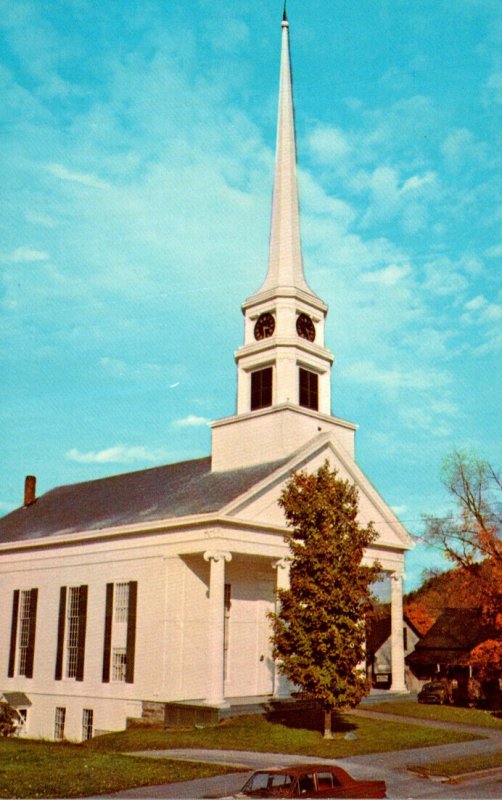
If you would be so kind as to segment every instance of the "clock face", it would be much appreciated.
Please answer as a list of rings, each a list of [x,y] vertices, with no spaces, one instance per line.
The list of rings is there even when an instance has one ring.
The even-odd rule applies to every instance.
[[[272,336],[275,329],[275,320],[272,314],[268,313],[263,313],[258,318],[255,324],[254,331],[255,340],[261,340]]]
[[[316,333],[314,325],[311,318],[307,314],[301,313],[298,317],[296,323],[296,327],[298,335],[303,338],[311,342],[315,340]]]

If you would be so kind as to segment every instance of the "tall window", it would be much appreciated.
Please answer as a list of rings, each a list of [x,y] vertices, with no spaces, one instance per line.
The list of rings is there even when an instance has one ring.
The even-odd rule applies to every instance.
[[[256,410],[262,408],[267,407],[272,405],[272,390],[273,370],[271,366],[263,369],[255,371],[251,373],[251,410]]]
[[[66,708],[64,707],[56,707],[55,712],[55,720],[54,735],[54,739],[58,740],[62,740],[64,737],[65,728]]]
[[[68,601],[66,627],[67,631],[66,646],[66,668],[65,673],[67,678],[75,678],[77,673],[78,648],[79,638],[80,604],[80,587],[70,587]]]
[[[64,677],[80,681],[84,680],[84,667],[88,586],[61,587],[60,594],[56,660],[55,679],[60,681]]]
[[[315,373],[300,367],[299,372],[299,404],[304,407],[314,410],[318,410],[318,375]]]
[[[14,590],[13,595],[9,659],[8,670],[8,677],[12,677],[16,674],[25,676],[29,678],[33,677],[33,670],[35,642],[38,589],[29,590]]]
[[[106,591],[102,678],[103,682],[123,682],[134,683],[137,591],[137,581],[106,584]]]
[[[84,708],[82,714],[82,740],[87,741],[93,737],[93,709],[88,709]]]

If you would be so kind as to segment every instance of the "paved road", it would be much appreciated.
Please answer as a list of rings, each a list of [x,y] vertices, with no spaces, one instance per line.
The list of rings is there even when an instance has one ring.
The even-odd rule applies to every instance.
[[[407,766],[480,753],[502,751],[502,730],[450,725],[446,723],[433,723],[438,726],[467,731],[486,737],[481,740],[393,752],[381,753],[336,760],[314,759],[318,762],[339,764],[356,778],[377,778],[386,780],[388,798],[431,798],[459,800],[463,799],[478,800],[485,798],[502,800],[502,770],[462,781],[455,784],[448,784],[422,778],[407,770]],[[205,761],[253,769],[275,765],[285,765],[305,761],[305,756],[285,755],[239,751],[221,751],[197,749],[171,749],[163,751],[145,751],[140,755],[150,758],[175,758]],[[227,775],[190,782],[134,789],[118,793],[112,797],[131,798],[201,798],[211,793],[232,794],[242,786],[247,777],[245,773],[232,773]],[[358,714],[389,719],[390,715],[381,715],[361,709]],[[407,718],[405,722],[413,724],[424,724],[424,721],[413,721]]]

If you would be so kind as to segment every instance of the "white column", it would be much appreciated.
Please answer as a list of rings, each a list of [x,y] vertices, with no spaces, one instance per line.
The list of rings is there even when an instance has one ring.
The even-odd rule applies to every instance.
[[[276,571],[276,590],[285,590],[289,589],[289,576],[290,560],[287,558],[282,558],[271,565]],[[278,699],[290,697],[291,689],[288,679],[275,667],[274,672],[274,696]],[[276,611],[278,611],[280,606],[278,597],[276,603]]]
[[[404,670],[405,666],[404,659],[403,620],[403,575],[399,572],[393,572],[390,577],[391,587],[391,661],[392,679],[391,690],[398,691],[406,691],[406,686],[404,676]]]
[[[224,687],[224,596],[225,574],[225,562],[229,562],[232,557],[231,552],[213,551],[206,551],[203,558],[210,563],[209,597],[208,630],[207,669],[208,677],[206,703],[213,706],[225,706]]]

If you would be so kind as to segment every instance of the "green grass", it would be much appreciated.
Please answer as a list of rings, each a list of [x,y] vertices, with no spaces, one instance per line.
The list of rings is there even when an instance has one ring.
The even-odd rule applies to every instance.
[[[76,797],[113,792],[123,789],[202,778],[237,770],[214,765],[131,757],[119,753],[95,751],[82,745],[17,739],[0,739],[0,798],[33,798]]]
[[[477,738],[467,733],[433,728],[426,725],[410,725],[400,722],[340,714],[335,720],[333,741],[324,740],[318,715],[297,712],[286,716],[273,718],[257,715],[233,718],[214,728],[168,731],[161,728],[133,727],[125,731],[101,736],[82,744],[58,743],[18,739],[0,739],[0,797],[23,798],[75,797],[115,792],[122,789],[201,778],[232,771],[221,766],[163,759],[157,761],[124,754],[136,751],[177,748],[202,748],[292,753],[299,756],[338,758],[357,755],[472,740]],[[355,738],[344,738],[349,731]]]
[[[86,745],[94,750],[125,752],[153,749],[186,748],[207,748],[295,754],[302,756],[336,758],[393,750],[398,750],[472,740],[473,735],[423,726],[410,725],[361,717],[342,716],[337,719],[333,740],[324,740],[317,720],[308,719],[305,714],[297,713],[295,717],[278,721],[271,721],[260,715],[236,717],[216,727],[201,730],[169,731],[158,729],[131,728],[126,731],[98,737]],[[345,739],[346,732],[352,732],[356,738]]]
[[[502,752],[483,755],[475,755],[458,759],[440,762],[435,762],[430,764],[424,765],[409,766],[408,769],[423,775],[431,775],[449,777],[489,769],[502,767]]]
[[[458,724],[463,724],[502,730],[502,719],[494,717],[490,711],[457,707],[421,704],[413,701],[397,701],[386,701],[366,706],[364,710],[393,714],[426,720],[434,720]]]

